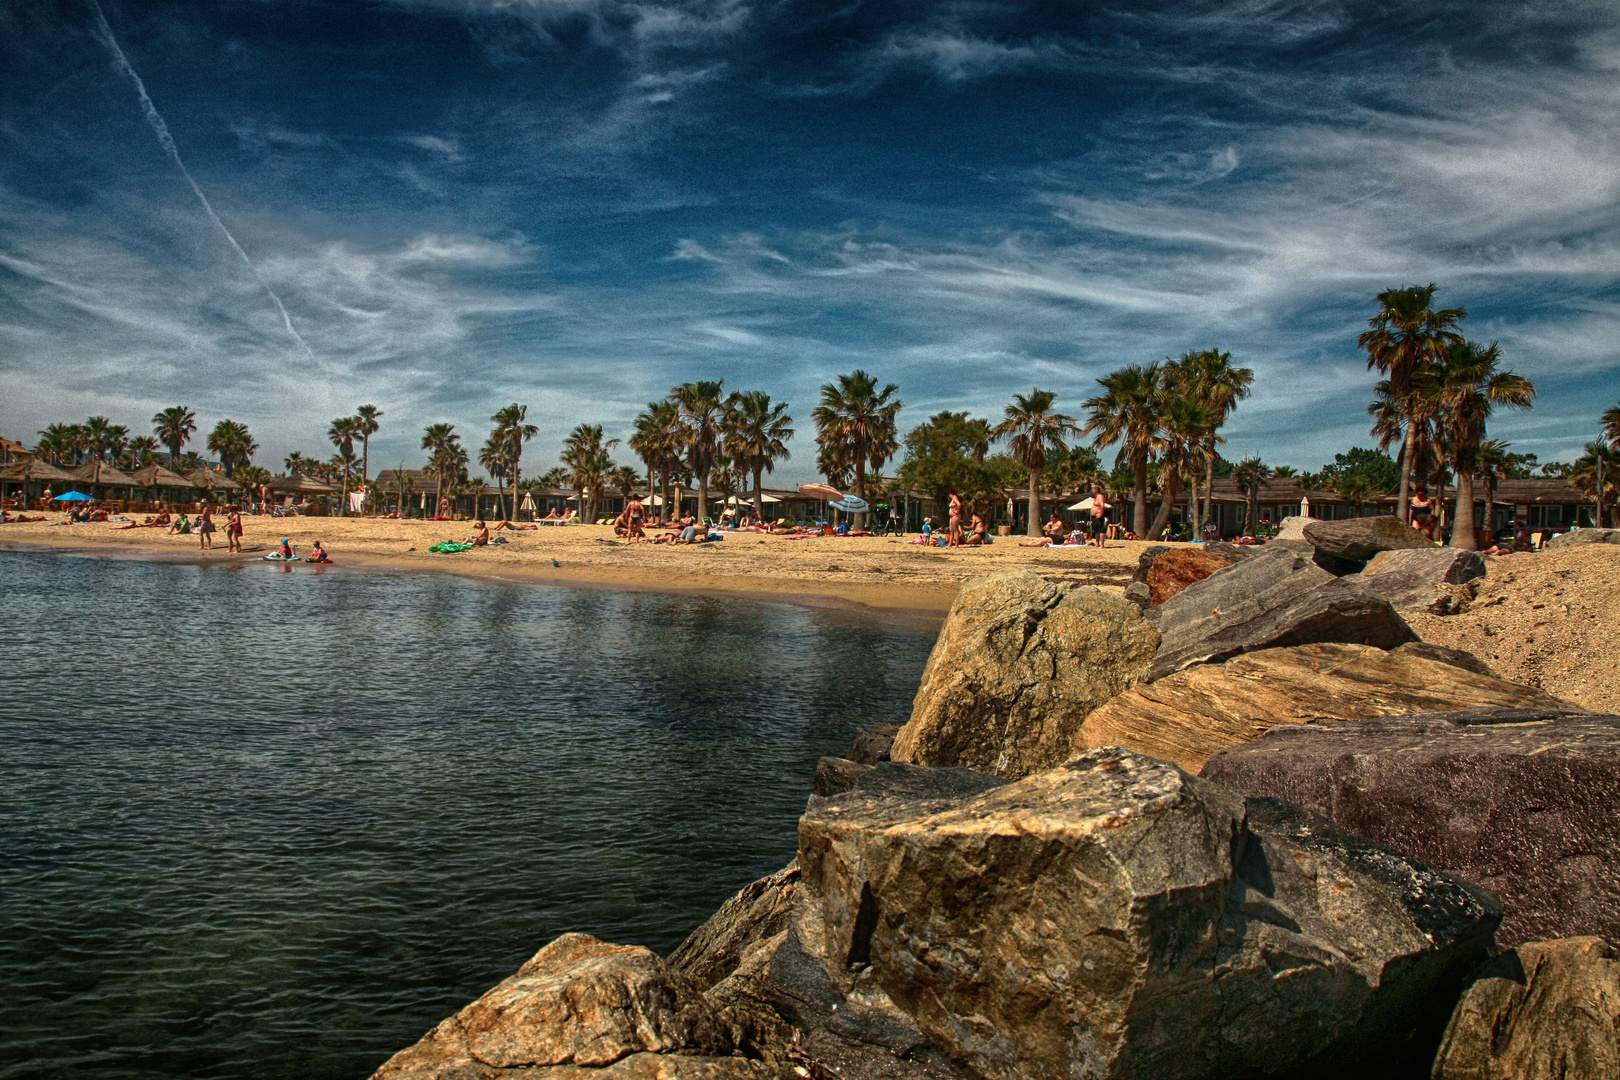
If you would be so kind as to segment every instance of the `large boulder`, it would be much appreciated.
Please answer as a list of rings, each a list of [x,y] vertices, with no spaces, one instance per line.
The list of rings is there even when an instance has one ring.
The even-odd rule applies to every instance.
[[[1188,547],[1165,552],[1152,563],[1147,578],[1151,593],[1151,604],[1155,606],[1162,604],[1188,587],[1233,564],[1234,560],[1220,557],[1197,547]]]
[[[1489,961],[1465,993],[1452,1018],[1433,1069],[1434,1080],[1581,1080],[1620,1077],[1620,968],[1608,943],[1596,936],[1524,944]]]
[[[1620,529],[1582,528],[1554,536],[1547,543],[1548,548],[1552,549],[1585,544],[1620,544]]]
[[[1325,722],[1484,706],[1517,708],[1561,704],[1540,690],[1496,678],[1469,654],[1407,644],[1390,652],[1367,646],[1332,643],[1263,650],[1239,656],[1223,664],[1195,666],[1159,680],[1135,686],[1094,711],[1081,726],[1076,748],[1116,745],[1173,761],[1190,772],[1198,772],[1212,753],[1250,741],[1278,725]]]
[[[1344,579],[1388,600],[1398,610],[1421,610],[1436,614],[1452,614],[1458,603],[1457,588],[1487,575],[1483,558],[1475,552],[1431,546],[1380,552],[1370,560],[1362,572]]]
[[[1330,521],[1312,520],[1303,527],[1303,536],[1317,551],[1340,559],[1365,562],[1383,551],[1431,547],[1435,544],[1416,528],[1390,515],[1380,515]]]
[[[974,578],[963,585],[926,665],[909,722],[899,732],[890,751],[893,760],[915,764],[961,766],[1005,776],[1019,776],[1056,764],[1071,754],[1075,735],[1086,715],[1140,678],[1159,645],[1159,634],[1130,601],[1093,588],[1049,582],[1032,573],[1021,571]]]
[[[977,791],[953,791],[895,762],[878,766],[845,795],[812,801],[800,825],[801,901],[815,906],[799,929],[802,955],[843,995],[865,995],[913,1020],[921,1036],[983,1077],[1004,1080],[1230,1077],[1300,1070],[1302,1075],[1389,1075],[1430,1057],[1464,974],[1481,960],[1501,912],[1493,899],[1469,885],[1372,844],[1297,808],[1242,797],[1164,762],[1113,747],[1085,752],[1055,769]]]
[[[1520,709],[1484,709],[1340,723],[1279,726],[1254,741],[1211,755],[1201,773],[1248,795],[1275,797],[1305,806],[1362,835],[1480,884],[1502,899],[1507,913],[1499,938],[1507,946],[1530,940],[1595,934],[1620,942],[1620,813],[1620,717],[1582,713],[1573,706]]]
[[[414,1045],[393,1056],[374,1075],[374,1080],[452,1080],[522,1076],[528,1080],[582,1080],[599,1076],[603,1080],[764,1080],[773,1074],[756,1061],[730,1056],[735,1047],[728,1021],[692,980],[672,971],[646,948],[607,944],[584,934],[565,934],[544,947],[512,976],[436,1027]]]
[[[1336,641],[1390,649],[1417,637],[1387,601],[1327,572],[1314,563],[1309,552],[1290,545],[1267,546],[1259,554],[1198,582],[1147,614],[1161,634],[1159,648],[1145,678],[1153,681],[1195,664],[1221,660],[1258,649]]]

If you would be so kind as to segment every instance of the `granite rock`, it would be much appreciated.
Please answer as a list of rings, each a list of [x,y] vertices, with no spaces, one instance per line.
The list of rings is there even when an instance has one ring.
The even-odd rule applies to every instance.
[[[728,900],[701,926],[690,934],[666,959],[669,968],[691,979],[702,989],[707,990],[733,973],[751,946],[786,931],[800,879],[799,863],[797,859],[776,873],[750,883]]]
[[[1382,551],[1434,547],[1434,543],[1418,530],[1389,514],[1331,521],[1313,520],[1303,526],[1303,538],[1319,552],[1341,559],[1366,562]]]
[[[1267,546],[1259,554],[1198,582],[1147,614],[1162,635],[1153,663],[1144,677],[1150,682],[1195,664],[1222,660],[1257,649],[1328,642],[1354,643],[1390,649],[1417,637],[1388,602],[1316,566],[1308,552],[1292,546]]]
[[[1591,935],[1620,941],[1620,813],[1620,717],[1588,714],[1568,705],[1512,709],[1480,709],[1338,723],[1279,726],[1254,741],[1213,754],[1201,772],[1245,794],[1288,800],[1327,816],[1346,828],[1479,884],[1500,898],[1507,912],[1498,940],[1511,946],[1525,941]]]
[[[1365,1075],[1375,1063],[1387,1073],[1430,1058],[1464,973],[1480,961],[1501,912],[1491,897],[1291,806],[1243,798],[1164,762],[1113,747],[1088,751],[1051,770],[1006,783],[987,776],[976,793],[891,763],[864,776],[856,791],[812,802],[800,824],[801,901],[816,908],[797,929],[805,968],[826,974],[825,997],[867,994],[914,1022],[919,1036],[962,1065],[991,1080],[1151,1077],[1174,1080],[1299,1072],[1303,1075]]]
[[[1139,555],[1138,565],[1133,575],[1133,582],[1147,583],[1152,564],[1161,556],[1175,549],[1171,546],[1166,544],[1153,544],[1143,549]]]
[[[1583,528],[1554,536],[1548,542],[1547,547],[1552,548],[1589,544],[1620,544],[1620,529]]]
[[[1597,936],[1526,943],[1489,961],[1465,993],[1452,1018],[1433,1069],[1434,1080],[1590,1080],[1620,1077],[1620,968],[1608,943]]]
[[[1526,707],[1561,704],[1540,690],[1496,678],[1469,654],[1413,643],[1389,652],[1367,646],[1331,643],[1262,650],[1236,657],[1223,664],[1196,666],[1129,689],[1093,712],[1081,726],[1076,749],[1116,745],[1173,761],[1190,772],[1198,772],[1212,753],[1253,740],[1277,725],[1341,721],[1449,709],[1480,707]]]
[[[564,934],[540,950],[512,976],[433,1029],[417,1043],[395,1055],[374,1074],[374,1080],[536,1075],[529,1070],[571,1067],[570,1075],[607,1076],[601,1070],[618,1065],[613,1077],[670,1076],[754,1077],[760,1074],[752,1063],[729,1057],[734,1048],[728,1023],[705,997],[697,983],[671,970],[646,948],[607,944],[585,934]],[[649,1060],[679,1052],[684,1058],[668,1064]]]
[[[1151,605],[1156,606],[1162,604],[1188,587],[1233,564],[1234,560],[1223,558],[1197,547],[1190,547],[1172,550],[1161,555],[1153,563],[1149,571],[1147,582],[1151,591]]]
[[[857,731],[849,759],[859,764],[874,765],[881,761],[890,760],[893,742],[900,729],[900,724],[884,723],[875,725]]]
[[[892,760],[914,764],[961,766],[1006,776],[1018,776],[1054,765],[1069,754],[1081,722],[1094,709],[1133,683],[1147,668],[1159,644],[1159,634],[1130,601],[1093,588],[1049,582],[1032,573],[1021,571],[974,578],[963,585],[926,665],[909,722],[899,731],[891,750]]]

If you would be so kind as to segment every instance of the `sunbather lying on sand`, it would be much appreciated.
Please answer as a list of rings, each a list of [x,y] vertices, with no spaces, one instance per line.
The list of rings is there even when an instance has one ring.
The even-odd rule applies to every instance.
[[[521,523],[513,521],[507,521],[503,520],[495,525],[493,531],[499,532],[504,530],[523,531],[537,531],[539,526],[532,523]]]
[[[142,523],[133,523],[122,526],[123,529],[128,529],[166,526],[171,524],[171,516],[166,512],[156,515],[148,515]]]

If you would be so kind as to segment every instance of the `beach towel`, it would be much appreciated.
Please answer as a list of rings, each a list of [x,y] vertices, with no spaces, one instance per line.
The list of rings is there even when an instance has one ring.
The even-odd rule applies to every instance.
[[[450,541],[447,541],[431,546],[428,550],[435,553],[457,553],[466,551],[471,549],[474,545],[463,543],[458,543]]]

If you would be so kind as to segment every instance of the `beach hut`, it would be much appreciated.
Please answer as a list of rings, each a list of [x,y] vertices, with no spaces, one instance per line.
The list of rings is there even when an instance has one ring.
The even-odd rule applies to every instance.
[[[45,487],[54,485],[58,491],[80,482],[77,477],[38,458],[31,457],[0,467],[0,498],[20,491],[25,499],[42,498]]]
[[[0,462],[11,464],[15,460],[32,456],[31,452],[21,443],[0,437]]]

